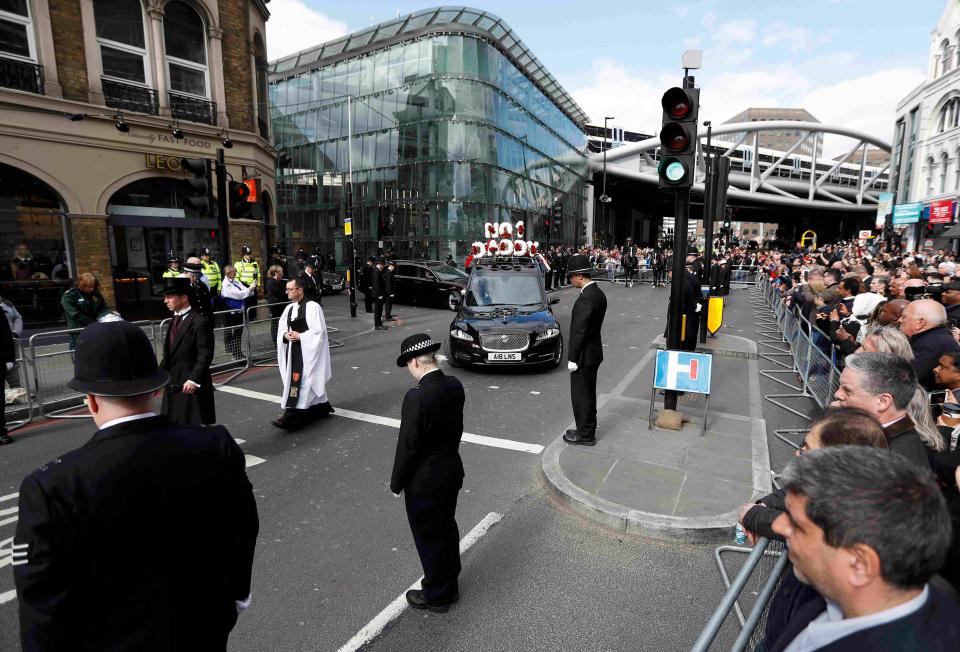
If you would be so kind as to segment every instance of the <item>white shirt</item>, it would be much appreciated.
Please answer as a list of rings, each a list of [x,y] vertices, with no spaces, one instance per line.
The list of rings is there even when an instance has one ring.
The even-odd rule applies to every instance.
[[[175,316],[180,316],[181,320],[190,312],[191,308],[192,307],[188,307],[180,311],[176,311],[172,314]]]
[[[156,416],[155,412],[147,412],[139,414],[123,417],[111,420],[101,425],[99,429],[103,430],[107,428],[127,422],[144,419]]]
[[[580,288],[580,293],[582,293],[585,288],[594,283],[594,281],[590,280],[584,286]]]
[[[221,293],[223,297],[242,301],[251,295],[255,290],[254,286],[246,287],[235,278],[234,279],[224,278]]]
[[[920,609],[928,601],[929,589],[926,584],[921,593],[911,600],[892,608],[865,616],[844,619],[841,609],[830,600],[826,600],[826,609],[815,619],[785,648],[783,652],[808,652],[819,649],[854,633],[879,626],[907,616]]]

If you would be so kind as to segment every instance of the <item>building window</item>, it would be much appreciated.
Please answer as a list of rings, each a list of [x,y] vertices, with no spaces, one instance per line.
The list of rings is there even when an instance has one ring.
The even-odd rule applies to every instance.
[[[176,1],[167,4],[164,13],[164,37],[169,85],[171,91],[204,98],[209,97],[209,91],[205,28],[202,19],[196,11],[184,2]]]
[[[934,188],[934,161],[932,158],[928,158],[926,162],[926,186],[928,195],[932,195]]]
[[[36,57],[35,39],[32,24],[28,0],[0,0],[0,56],[25,61],[36,62]]]
[[[953,48],[948,39],[944,39],[941,44],[940,62],[941,66],[941,74],[946,74],[952,67]]]
[[[150,85],[150,79],[145,36],[145,29],[142,5],[138,0],[97,0],[94,5],[97,41],[99,46],[103,76],[114,80],[146,86]]]
[[[940,158],[940,174],[939,193],[942,194],[946,192],[947,169],[949,161],[946,153],[943,153]]]

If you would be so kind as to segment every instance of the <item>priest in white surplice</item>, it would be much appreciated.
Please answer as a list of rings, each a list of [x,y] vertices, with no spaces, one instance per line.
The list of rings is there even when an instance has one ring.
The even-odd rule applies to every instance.
[[[286,293],[292,303],[285,308],[278,325],[277,336],[278,366],[285,387],[280,404],[284,411],[280,417],[272,422],[277,427],[288,430],[298,429],[317,419],[325,417],[334,412],[327,399],[327,383],[331,377],[331,369],[328,337],[323,313],[319,303],[306,299],[304,288],[298,278],[287,282]]]

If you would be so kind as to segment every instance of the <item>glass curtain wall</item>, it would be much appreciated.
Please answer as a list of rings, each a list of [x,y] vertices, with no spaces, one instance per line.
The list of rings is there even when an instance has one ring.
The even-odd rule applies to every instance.
[[[451,253],[461,262],[473,241],[482,239],[484,221],[525,220],[532,238],[541,242],[574,244],[579,239],[587,173],[586,137],[580,128],[489,42],[468,34],[431,34],[270,84],[271,115],[275,143],[284,154],[277,169],[278,221],[288,252],[320,246],[324,252],[334,251],[341,260],[347,172],[352,165],[354,233],[363,255],[374,254],[379,246],[397,256],[442,259]]]

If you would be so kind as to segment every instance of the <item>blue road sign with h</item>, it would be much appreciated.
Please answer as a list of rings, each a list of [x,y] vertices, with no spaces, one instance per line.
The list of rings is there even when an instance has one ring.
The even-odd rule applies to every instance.
[[[666,350],[658,350],[657,354],[654,381],[654,387],[659,389],[706,394],[710,394],[712,363],[712,355],[700,353]]]

